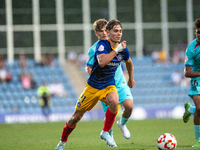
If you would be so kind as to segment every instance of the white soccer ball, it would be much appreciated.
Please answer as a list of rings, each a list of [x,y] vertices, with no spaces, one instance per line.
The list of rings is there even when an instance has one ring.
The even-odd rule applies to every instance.
[[[168,133],[163,133],[165,134],[160,135],[157,140],[157,146],[159,150],[173,150],[175,149],[177,145],[177,141],[176,139],[172,134]]]

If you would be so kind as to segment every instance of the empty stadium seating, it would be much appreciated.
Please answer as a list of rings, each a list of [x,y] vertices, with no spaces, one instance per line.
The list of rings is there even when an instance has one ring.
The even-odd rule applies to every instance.
[[[135,86],[131,90],[134,100],[134,107],[153,108],[168,108],[176,106],[182,106],[186,101],[192,102],[191,98],[187,95],[190,88],[189,86],[183,87],[179,85],[175,85],[171,84],[170,76],[173,71],[180,70],[183,74],[184,64],[159,64],[153,63],[151,57],[146,57],[140,58],[132,57],[133,64],[135,69],[134,76],[135,82]],[[37,89],[24,90],[19,79],[19,74],[21,73],[21,69],[18,64],[16,59],[11,67],[10,65],[10,70],[13,76],[12,82],[8,83],[5,82],[0,84],[0,114],[7,114],[18,113],[22,114],[27,113],[31,114],[34,113],[41,113],[41,109],[38,103]],[[52,112],[60,112],[74,110],[74,107],[77,100],[77,96],[76,92],[67,76],[64,72],[62,67],[56,58],[54,61],[56,65],[52,67],[48,66],[42,67],[36,64],[35,60],[29,59],[28,62],[27,70],[32,72],[33,78],[36,82],[37,86],[41,85],[44,80],[48,84],[53,81],[61,81],[63,84],[67,92],[67,97],[57,97],[55,96],[50,99],[52,103],[51,108]],[[83,65],[82,70],[85,74],[85,77],[88,78],[83,67]]]
[[[19,79],[19,76],[21,72],[21,69],[16,59],[13,64],[10,67],[10,71],[13,77],[12,81],[8,83],[7,82],[1,83],[0,84],[0,114],[13,114],[18,113],[22,114],[27,113],[41,113],[41,109],[38,103],[37,88],[27,90],[23,89],[22,85]],[[58,81],[62,82],[64,86],[67,93],[67,96],[63,97],[59,97],[55,96],[51,98],[51,108],[52,112],[57,112],[66,111],[72,109],[74,109],[74,106],[77,100],[77,96],[76,93],[67,77],[57,59],[54,60],[54,66],[50,67],[51,66],[45,66],[43,67],[37,64],[36,63],[33,59],[28,59],[27,66],[25,70],[31,72],[33,76],[33,78],[37,85],[37,87],[41,85],[44,81],[48,84],[53,81],[53,82],[57,82]],[[9,66],[8,62],[5,66]]]
[[[184,68],[184,64],[176,64],[168,63],[170,64],[153,63],[151,57],[146,57],[140,58],[132,57],[133,64],[135,69],[134,76],[135,81],[135,85],[131,90],[132,93],[134,98],[134,104],[136,108],[136,106],[148,108],[156,107],[160,107],[164,108],[178,106],[178,105],[183,106],[185,102],[189,101],[190,102],[191,102],[191,98],[187,95],[189,91],[190,87],[189,86],[183,87],[179,85],[173,85],[170,78],[171,74],[176,70],[177,70],[183,73]]]

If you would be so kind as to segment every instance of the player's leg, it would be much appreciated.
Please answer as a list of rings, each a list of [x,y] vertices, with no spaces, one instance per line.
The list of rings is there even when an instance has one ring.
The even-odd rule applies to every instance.
[[[48,121],[49,117],[48,110],[48,106],[46,104],[44,107],[44,112],[45,116],[44,114],[45,118],[45,121]]]
[[[116,90],[116,87],[115,89],[111,88],[107,88],[110,90],[108,91],[112,91],[114,92],[109,92],[106,97],[105,100],[105,101],[109,106],[109,107],[106,112],[105,117],[104,126],[102,130],[104,131],[102,132],[101,133],[100,137],[104,140],[106,141],[109,146],[115,146],[115,143],[111,136],[110,137],[109,132],[112,127],[115,120],[116,114],[117,116],[118,106],[118,102],[119,104],[118,98],[118,94]]]
[[[45,106],[42,106],[42,113],[45,118]]]
[[[124,109],[122,113],[122,116],[120,120],[121,120],[121,124],[125,125],[129,120],[130,117],[132,113],[133,107],[133,100],[132,99],[128,99],[122,102],[122,103],[124,107]]]
[[[193,115],[194,113],[193,109],[192,109],[191,108],[193,107],[191,107],[192,105],[188,102],[184,104],[185,110],[184,114],[183,115],[183,122],[187,123],[189,121],[190,117],[192,114],[190,111],[190,109],[191,109],[192,112],[193,110]]]
[[[109,107],[106,112],[105,117],[105,121],[103,130],[109,132],[112,126],[114,121],[115,121],[115,117],[118,111],[118,94],[114,92],[110,92],[112,93],[107,94],[105,102],[106,101],[108,103]]]
[[[196,110],[196,107],[194,106],[190,106],[189,109],[189,111],[193,116]]]
[[[106,103],[101,102],[103,109],[103,110],[105,114],[107,110],[109,106],[110,105],[104,104]],[[109,132],[110,136],[113,137],[113,129],[111,128]],[[105,122],[105,117],[104,120]]]
[[[132,113],[133,107],[133,98],[129,87],[127,86],[124,87],[118,91],[119,95],[119,103],[122,104],[123,104],[124,108],[123,113],[122,111],[122,116],[121,116],[119,121],[117,121],[117,124],[120,128],[124,137],[127,139],[131,138],[130,137],[130,133],[126,126],[126,124],[127,124]]]
[[[194,143],[193,147],[200,147],[200,95],[194,95],[193,98],[194,103],[196,107],[196,110],[194,114],[194,124],[195,138],[195,145]]]
[[[108,108],[110,106],[105,104],[106,103],[101,102],[103,109],[103,110],[105,114]],[[109,132],[109,134],[113,139],[114,141],[113,132],[113,128],[111,128]],[[114,143],[115,141],[115,146],[111,146],[113,147],[117,147],[115,140]],[[100,135],[101,135],[103,131],[101,131]],[[105,117],[104,120],[105,122]]]
[[[127,127],[126,128],[126,124],[127,124],[132,113],[133,107],[133,100],[129,99],[126,100],[122,102],[122,103],[124,107],[124,109],[122,113],[122,115],[119,121],[117,121],[117,124],[120,128],[124,137],[127,139],[131,138],[130,137],[130,133]]]
[[[68,137],[75,128],[77,123],[79,122],[85,113],[87,111],[81,111],[75,110],[75,112],[73,114],[69,119],[63,129],[60,141],[55,149],[56,150],[64,150],[64,148],[68,139]]]
[[[98,90],[92,88],[92,87],[87,84],[86,85],[84,92],[80,95],[75,107],[76,110],[75,110],[73,114],[69,119],[63,129],[60,142],[57,146],[55,150],[63,150],[67,141],[68,137],[73,130],[75,129],[76,125],[80,120],[88,109],[88,111],[90,110],[94,107],[98,100],[97,97],[95,100],[95,94],[91,94],[93,93],[97,93]]]

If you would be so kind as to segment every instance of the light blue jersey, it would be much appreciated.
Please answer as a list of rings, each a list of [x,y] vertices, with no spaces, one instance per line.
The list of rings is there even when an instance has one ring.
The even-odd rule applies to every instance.
[[[129,99],[133,100],[133,99],[129,86],[128,87],[127,82],[123,74],[122,68],[120,63],[115,73],[115,78],[114,76],[115,82],[115,84],[117,88],[117,91],[119,95],[119,104],[122,104],[123,101],[127,99]],[[98,41],[91,47],[90,48],[88,52],[89,59],[86,63],[86,65],[91,66],[92,68],[94,61],[95,50],[98,43]],[[106,104],[102,103],[103,109],[105,113],[106,111],[108,106]]]
[[[189,66],[194,68],[191,69],[195,72],[200,72],[200,46],[197,42],[197,39],[196,39],[192,41],[188,46],[186,50],[185,66]],[[200,94],[200,77],[196,77],[198,78],[191,78],[191,88],[188,95],[192,97],[194,95]]]

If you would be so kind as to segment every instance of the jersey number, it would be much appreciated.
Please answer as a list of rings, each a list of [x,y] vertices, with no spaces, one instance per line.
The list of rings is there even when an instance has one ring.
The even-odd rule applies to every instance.
[[[85,101],[86,96],[84,96],[83,93],[79,99],[79,102],[83,103],[84,99]]]

